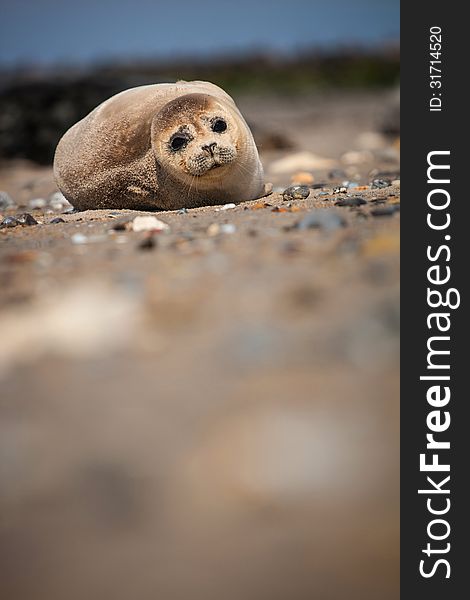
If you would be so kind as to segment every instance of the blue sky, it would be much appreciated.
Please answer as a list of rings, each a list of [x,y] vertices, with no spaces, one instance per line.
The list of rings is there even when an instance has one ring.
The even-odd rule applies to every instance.
[[[11,66],[28,63],[51,64],[60,62],[71,63],[84,63],[115,58],[158,57],[166,58],[177,55],[211,55],[220,50],[226,52],[270,49],[288,52],[304,47],[358,44],[367,46],[399,38],[399,0],[123,0],[0,0],[0,65]]]

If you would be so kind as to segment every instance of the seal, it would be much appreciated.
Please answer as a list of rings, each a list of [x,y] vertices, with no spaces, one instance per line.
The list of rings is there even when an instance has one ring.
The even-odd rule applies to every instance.
[[[108,99],[67,131],[58,143],[54,159],[54,175],[59,189],[76,209],[124,208],[142,210],[168,210],[256,199],[264,194],[263,170],[251,131],[232,99],[226,92],[212,83],[200,81],[186,82],[180,81],[174,84],[155,84],[128,89]]]

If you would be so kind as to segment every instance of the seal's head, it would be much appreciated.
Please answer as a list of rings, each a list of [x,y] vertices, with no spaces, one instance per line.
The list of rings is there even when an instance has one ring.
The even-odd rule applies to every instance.
[[[240,130],[240,119],[236,118],[229,106],[209,95],[194,93],[179,97],[167,103],[155,116],[152,122],[151,137],[152,146],[157,159],[168,170],[172,172],[178,179],[198,177],[201,184],[204,179],[211,180],[224,174],[236,160],[243,141],[244,132]]]

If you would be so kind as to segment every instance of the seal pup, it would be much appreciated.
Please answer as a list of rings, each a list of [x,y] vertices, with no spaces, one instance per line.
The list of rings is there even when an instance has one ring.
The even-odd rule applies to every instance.
[[[189,82],[180,81],[174,84],[155,84],[128,89],[108,99],[68,130],[57,144],[54,161],[54,173],[57,185],[69,202],[78,210],[109,208],[147,210],[168,210],[256,199],[264,194],[263,170],[252,134],[232,98],[219,87],[208,82],[197,81]]]

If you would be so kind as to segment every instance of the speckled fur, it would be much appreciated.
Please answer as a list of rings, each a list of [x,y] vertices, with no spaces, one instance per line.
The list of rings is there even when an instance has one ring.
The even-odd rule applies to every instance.
[[[264,193],[263,171],[251,132],[232,99],[220,88],[210,83],[197,81],[143,86],[127,90],[110,98],[67,131],[57,146],[54,162],[54,172],[58,188],[78,210],[109,208],[122,208],[152,210],[164,210],[255,199]],[[222,111],[229,124],[230,139],[233,143],[220,148],[218,154],[220,166],[201,173],[207,166],[203,157],[195,154],[183,164],[183,158],[168,151],[168,139],[174,129],[189,122],[195,145],[212,141],[204,123],[207,111]],[[193,170],[187,173],[187,165]]]

